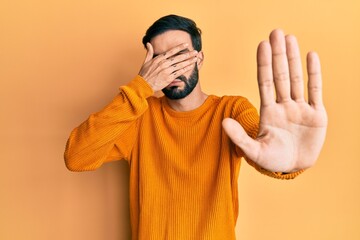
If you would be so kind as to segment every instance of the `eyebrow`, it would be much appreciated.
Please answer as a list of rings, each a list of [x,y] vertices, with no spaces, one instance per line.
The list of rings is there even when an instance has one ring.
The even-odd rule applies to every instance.
[[[190,51],[188,48],[186,49],[184,49],[173,55],[171,56],[176,56]],[[153,58],[154,58],[158,56],[162,54],[153,54]]]

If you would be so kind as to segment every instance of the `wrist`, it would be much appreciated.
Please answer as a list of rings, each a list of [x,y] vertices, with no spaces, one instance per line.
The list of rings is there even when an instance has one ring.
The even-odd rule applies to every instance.
[[[126,87],[129,87],[135,91],[139,97],[147,98],[153,95],[155,91],[153,89],[150,85],[142,76],[138,75],[134,78],[134,79],[127,84]]]

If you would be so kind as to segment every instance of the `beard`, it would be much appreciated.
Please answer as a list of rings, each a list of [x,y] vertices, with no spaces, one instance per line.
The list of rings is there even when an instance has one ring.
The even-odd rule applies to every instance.
[[[167,98],[172,99],[180,99],[184,98],[190,94],[196,86],[198,82],[198,68],[196,64],[195,63],[195,67],[188,79],[182,75],[177,78],[177,79],[182,81],[185,85],[183,89],[181,91],[178,86],[174,86],[169,88],[165,88],[161,90]]]

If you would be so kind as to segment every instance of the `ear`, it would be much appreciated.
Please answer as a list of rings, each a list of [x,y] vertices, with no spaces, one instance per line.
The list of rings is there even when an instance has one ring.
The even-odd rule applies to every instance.
[[[147,53],[145,58],[144,63],[146,63],[152,59],[154,54],[153,48],[150,42],[146,43],[146,45]]]
[[[202,69],[201,68],[203,64],[204,59],[204,55],[203,51],[200,51],[197,56],[198,60],[197,61],[197,65],[198,69]]]

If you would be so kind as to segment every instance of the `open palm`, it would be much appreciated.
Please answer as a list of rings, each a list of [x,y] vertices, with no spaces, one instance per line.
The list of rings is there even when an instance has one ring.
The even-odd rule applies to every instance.
[[[258,81],[261,101],[260,112],[260,122],[258,135],[255,140],[249,137],[238,122],[230,118],[223,120],[223,127],[233,142],[241,148],[247,157],[265,169],[276,172],[291,172],[310,167],[316,162],[325,139],[327,124],[327,114],[322,102],[322,85],[320,63],[317,53],[311,52],[307,54],[308,88],[308,102],[304,96],[304,85],[299,48],[295,37],[290,35],[285,36],[281,30],[274,30],[270,35],[270,42],[264,41],[259,44],[257,55],[258,69]]]

